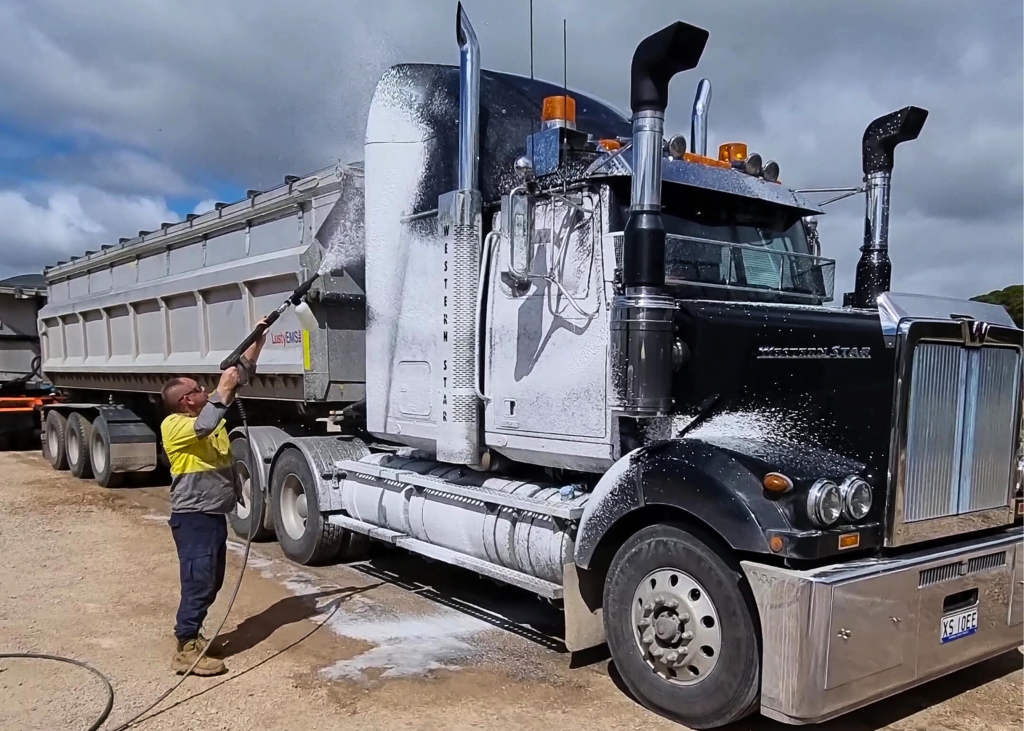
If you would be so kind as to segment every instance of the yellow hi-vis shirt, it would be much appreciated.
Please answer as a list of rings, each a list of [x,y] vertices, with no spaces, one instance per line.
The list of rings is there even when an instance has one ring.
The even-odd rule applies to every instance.
[[[215,392],[197,417],[181,413],[169,414],[161,424],[161,435],[164,449],[168,458],[172,475],[171,494],[171,511],[178,512],[228,513],[234,510],[236,497],[230,443],[223,415],[226,408]]]

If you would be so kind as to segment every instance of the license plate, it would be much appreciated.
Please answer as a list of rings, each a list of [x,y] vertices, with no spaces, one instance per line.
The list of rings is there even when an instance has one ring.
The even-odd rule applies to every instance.
[[[940,628],[941,643],[945,643],[975,634],[978,626],[978,608],[973,608],[958,613],[942,616]]]

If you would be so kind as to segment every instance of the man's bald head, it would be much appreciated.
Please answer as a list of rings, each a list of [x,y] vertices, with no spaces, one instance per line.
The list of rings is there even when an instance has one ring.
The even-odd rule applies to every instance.
[[[161,391],[162,400],[165,410],[169,413],[187,413],[198,414],[207,401],[206,393],[200,388],[194,379],[187,377],[175,377],[166,382]]]

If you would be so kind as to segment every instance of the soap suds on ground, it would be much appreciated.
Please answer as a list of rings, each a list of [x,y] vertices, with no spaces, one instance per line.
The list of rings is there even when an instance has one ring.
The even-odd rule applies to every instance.
[[[537,617],[557,623],[557,612],[520,593],[503,605],[508,589],[489,589],[490,609],[457,611],[455,597],[431,590],[441,575],[461,575],[453,569],[419,562],[403,572],[402,553],[378,573],[346,566],[303,568],[287,563],[275,544],[258,544],[250,557],[251,567],[225,629],[230,674],[223,678],[191,678],[163,707],[168,709],[141,727],[145,731],[234,731],[300,729],[307,731],[428,731],[509,728],[536,731],[584,726],[589,730],[682,731],[682,727],[639,708],[611,679],[606,661],[571,670],[568,656],[529,636]],[[63,655],[86,661],[109,676],[117,693],[109,729],[150,703],[177,679],[170,670],[173,617],[178,597],[178,568],[166,516],[166,488],[108,490],[51,470],[36,453],[0,453],[0,648],[0,652],[30,651]],[[819,727],[823,731],[1018,731],[1021,726],[1021,656],[1014,652]],[[80,731],[102,710],[101,688],[83,670],[35,661],[4,660],[0,662],[0,730]],[[240,543],[232,542],[225,590],[211,612],[210,624],[220,621],[240,564]],[[787,727],[753,717],[736,731],[784,731]],[[509,620],[496,630],[490,621],[494,606],[506,607]],[[378,578],[391,573],[398,586]]]

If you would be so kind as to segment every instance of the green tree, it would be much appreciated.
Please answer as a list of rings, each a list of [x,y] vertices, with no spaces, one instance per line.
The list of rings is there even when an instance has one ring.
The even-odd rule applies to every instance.
[[[1019,284],[1009,286],[1003,289],[976,296],[970,299],[976,301],[1001,305],[1006,309],[1018,327],[1024,327],[1024,285]]]

